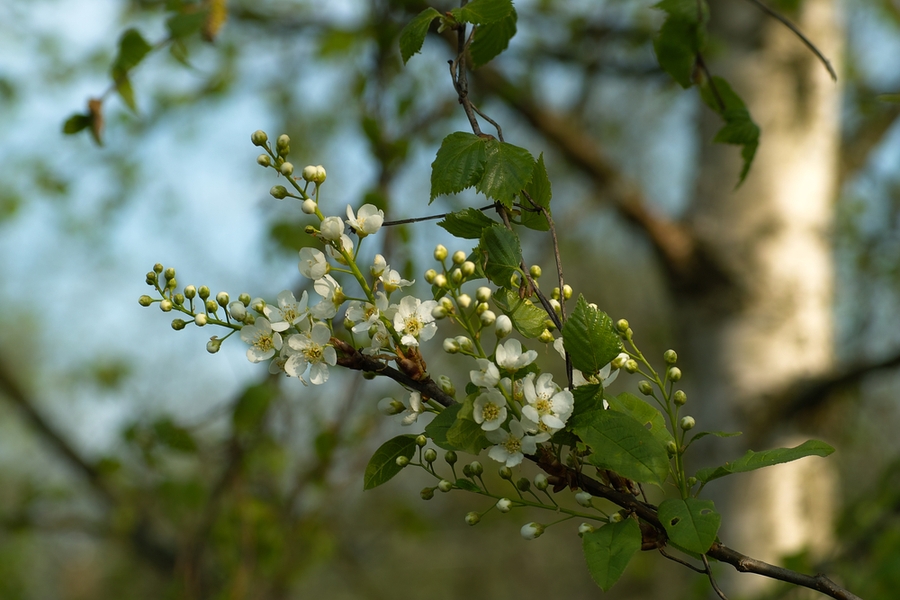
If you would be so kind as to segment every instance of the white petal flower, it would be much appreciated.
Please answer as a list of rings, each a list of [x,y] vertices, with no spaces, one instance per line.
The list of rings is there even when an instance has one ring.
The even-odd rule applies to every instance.
[[[507,413],[507,403],[505,398],[501,392],[494,387],[483,392],[475,399],[474,404],[473,418],[481,427],[484,431],[492,431],[498,429],[506,419]]]
[[[353,213],[352,207],[348,205],[347,210],[347,224],[361,237],[375,233],[381,228],[384,218],[384,212],[371,204],[366,204],[360,208],[356,216]]]
[[[476,359],[479,369],[470,371],[470,379],[473,384],[480,387],[495,387],[500,380],[500,376],[498,368],[493,362],[488,359]]]
[[[425,342],[433,336],[437,330],[432,313],[433,309],[437,306],[437,302],[432,300],[423,302],[412,296],[406,296],[401,301],[393,318],[395,330],[401,335],[401,343],[406,346],[418,346],[420,340]]]
[[[424,406],[422,400],[421,393],[417,392],[411,392],[409,402],[410,406],[401,422],[405,426],[411,425],[417,421],[418,417],[424,410]]]
[[[537,352],[533,350],[523,351],[521,343],[516,339],[510,339],[497,347],[495,356],[497,364],[500,368],[513,372],[530,364],[537,358]]]
[[[563,338],[559,337],[559,338],[555,339],[553,343],[553,347],[559,354],[562,359],[565,360],[565,352]]]
[[[388,300],[383,292],[376,292],[376,305],[367,302],[353,301],[349,304],[346,313],[346,319],[355,324],[352,328],[353,333],[357,334],[366,333],[378,321],[383,311],[387,309],[388,305]]]
[[[336,352],[330,344],[331,332],[327,325],[318,321],[312,325],[309,331],[288,337],[288,346],[297,352],[289,357],[284,366],[285,372],[292,376],[301,378],[308,366],[310,370],[310,382],[315,385],[325,383],[329,376],[328,365],[334,366],[336,362]]]
[[[386,260],[384,256],[380,254],[376,254],[373,261],[373,265],[369,268],[371,273],[374,277],[381,277],[387,267]]]
[[[485,435],[490,441],[496,445],[489,450],[489,456],[498,462],[504,463],[508,467],[514,467],[521,463],[525,454],[533,455],[536,451],[536,442],[533,436],[526,434],[525,430],[520,422],[513,420],[509,423],[510,431],[499,429],[487,431]]]
[[[300,261],[298,265],[299,270],[302,275],[313,280],[317,280],[324,276],[328,270],[328,266],[324,254],[317,249],[306,247],[299,251]]]
[[[240,336],[243,341],[251,346],[247,351],[247,356],[250,362],[256,363],[272,358],[282,347],[282,340],[281,335],[273,330],[270,323],[267,319],[261,317],[256,319],[254,325],[244,326],[241,330]]]
[[[389,347],[391,344],[391,335],[387,330],[383,322],[379,321],[375,321],[375,331],[371,336],[371,343],[369,348],[362,349],[363,354],[368,355],[374,355],[379,354],[382,348]]]
[[[285,290],[280,293],[277,298],[278,308],[271,305],[266,305],[264,309],[264,313],[269,320],[274,331],[283,332],[292,326],[299,327],[301,320],[308,316],[307,306],[308,302],[308,294],[304,290],[298,303],[291,291]]]
[[[525,525],[521,528],[520,533],[523,538],[527,540],[532,540],[538,537],[543,534],[545,527],[541,524],[536,522],[532,522]]]
[[[494,324],[496,334],[498,338],[502,338],[510,334],[512,330],[512,324],[511,320],[508,316],[504,314],[497,317],[497,318]]]
[[[567,390],[561,390],[552,380],[552,374],[548,373],[541,374],[535,382],[535,373],[529,373],[524,382],[524,392],[527,403],[522,409],[522,415],[532,421],[547,428],[539,427],[539,429],[552,433],[563,428],[567,420],[572,413],[574,405],[574,399],[572,393]]]
[[[329,319],[334,317],[345,298],[341,287],[334,278],[327,274],[315,281],[314,286],[315,291],[324,298],[309,310],[316,319]]]
[[[228,306],[228,311],[233,318],[238,321],[243,321],[247,315],[246,308],[242,302],[238,301],[232,301]]]
[[[323,238],[331,241],[340,239],[341,236],[344,232],[344,221],[339,217],[331,216],[325,218],[320,225],[320,233]]]
[[[382,274],[380,278],[383,283],[385,291],[390,294],[398,289],[412,285],[415,281],[406,280],[401,277],[398,271],[389,268],[389,265]]]
[[[334,241],[345,253],[352,254],[354,246],[350,237],[346,234],[342,234],[339,239]],[[326,245],[325,250],[328,255],[340,264],[347,265],[348,263],[339,249],[332,245]]]

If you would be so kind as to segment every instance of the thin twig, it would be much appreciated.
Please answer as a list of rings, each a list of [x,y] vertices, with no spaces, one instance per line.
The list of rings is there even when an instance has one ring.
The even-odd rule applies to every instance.
[[[492,125],[494,126],[497,131],[499,141],[503,142],[505,141],[501,127],[497,122],[484,113],[473,103],[471,105],[474,111]]]
[[[709,562],[705,554],[700,556],[705,566],[705,571],[712,587],[719,597],[723,600],[729,600],[718,586],[715,580],[711,570]]]
[[[698,573],[702,574],[706,574],[708,572],[704,569],[702,569],[691,564],[686,561],[674,556],[667,553],[664,548],[658,548],[659,553],[666,558],[670,560],[678,563]]]
[[[833,81],[837,82],[837,75],[830,62],[808,38],[791,22],[785,17],[773,9],[764,4],[761,0],[748,0],[764,12],[780,22],[793,32],[824,65],[831,77]]]
[[[408,224],[444,218],[455,213],[452,212],[446,213],[435,215],[388,221],[383,221],[382,226],[384,227]],[[476,209],[483,212],[495,208],[496,202]]]

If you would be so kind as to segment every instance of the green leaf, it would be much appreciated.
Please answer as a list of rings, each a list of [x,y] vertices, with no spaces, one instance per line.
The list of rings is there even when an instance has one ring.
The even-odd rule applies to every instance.
[[[628,392],[624,392],[616,396],[608,396],[607,400],[611,409],[630,416],[650,431],[657,440],[665,446],[669,442],[674,440],[666,425],[665,418],[659,410],[642,399]]]
[[[834,448],[823,442],[816,440],[809,440],[794,448],[784,448],[774,449],[757,453],[750,450],[737,461],[715,468],[705,468],[697,472],[696,478],[704,484],[715,479],[735,473],[752,471],[758,469],[778,464],[789,462],[809,456],[816,456],[825,457],[834,452]]]
[[[458,403],[446,408],[442,411],[426,426],[425,431],[426,436],[431,439],[434,444],[445,450],[455,450],[460,449],[448,442],[447,435],[449,430],[456,421],[459,412],[463,405]]]
[[[143,59],[153,48],[136,29],[130,28],[124,32],[119,41],[118,53],[114,61],[111,69],[114,80],[118,80],[119,76],[125,74],[139,64]]]
[[[752,120],[751,116],[742,99],[733,90],[726,80],[715,75],[711,81],[706,81],[700,88],[701,97],[706,104],[724,119],[725,125],[717,133],[713,140],[715,142],[742,146],[741,154],[744,161],[737,186],[742,184],[748,173],[759,144],[760,130],[757,124]]]
[[[203,10],[194,12],[173,15],[167,19],[165,24],[170,36],[174,40],[180,40],[190,36],[200,31],[208,15],[208,11]]]
[[[161,444],[171,449],[182,452],[189,453],[196,452],[197,446],[192,436],[188,430],[178,425],[171,418],[165,417],[156,421],[153,425],[153,430]]]
[[[134,93],[127,72],[122,72],[114,77],[114,84],[119,95],[132,112],[137,112],[137,106],[134,97]]]
[[[706,44],[706,24],[709,18],[709,8],[704,0],[663,0],[654,7],[665,11],[668,15],[653,43],[659,65],[676,80],[684,89],[692,85],[695,62],[697,53],[702,52]]]
[[[687,446],[689,446],[698,440],[711,435],[716,437],[723,438],[733,437],[741,435],[741,432],[708,431],[703,431],[695,434],[688,443]]]
[[[533,202],[549,211],[549,206],[552,195],[551,185],[543,159],[542,153],[535,163],[531,180],[524,189]],[[521,215],[521,224],[534,230],[545,231],[549,230],[549,223],[546,217],[535,209],[523,194],[521,202],[523,207]]]
[[[663,500],[658,509],[658,517],[671,541],[687,551],[703,554],[707,551],[715,540],[721,520],[721,515],[715,511],[714,504],[711,500],[700,500],[695,498],[679,499],[671,499]]]
[[[611,523],[583,535],[582,542],[584,554],[591,577],[604,592],[609,590],[621,576],[634,554],[641,549],[642,537],[639,524],[633,519],[627,518],[617,523]]]
[[[596,373],[618,355],[622,350],[621,341],[609,316],[588,304],[580,294],[573,312],[564,325],[562,331],[565,350],[571,355],[573,367],[583,372],[586,377]]]
[[[669,474],[669,459],[664,446],[646,429],[631,417],[619,412],[607,410],[595,410],[575,417],[570,417],[569,427],[593,451],[587,458],[588,462],[598,467],[612,470],[624,477],[643,483],[650,483],[662,486]]]
[[[497,307],[505,314],[511,318],[514,328],[527,338],[535,338],[541,335],[546,327],[545,321],[549,318],[545,310],[528,299],[519,298],[518,293],[505,287],[501,287],[493,294],[492,298]]]
[[[464,210],[448,214],[443,220],[438,222],[437,225],[443,228],[456,237],[466,239],[480,239],[484,229],[498,223],[491,219],[481,211],[474,208],[468,208]]]
[[[442,16],[436,9],[429,7],[424,10],[402,29],[400,36],[400,44],[401,56],[404,64],[406,64],[410,58],[421,50],[431,24],[434,19]]]
[[[512,208],[514,196],[519,193],[532,178],[535,162],[531,154],[525,149],[506,143],[491,139],[485,141],[486,160],[482,177],[476,184],[476,189],[490,198],[501,202],[508,208]]]
[[[275,391],[269,384],[252,385],[245,389],[235,406],[232,415],[232,423],[235,430],[239,432],[246,432],[254,430],[259,426],[268,410],[269,406],[275,395]]]
[[[573,412],[570,418],[572,423],[577,422],[580,416],[595,411],[602,411],[606,410],[603,403],[603,386],[600,384],[589,384],[576,387],[573,390],[574,405]]]
[[[509,15],[513,10],[513,5],[511,0],[473,0],[461,8],[453,8],[450,12],[456,20],[477,25],[483,25],[496,22]]]
[[[473,40],[469,48],[472,65],[476,68],[488,63],[506,49],[517,30],[517,14],[514,8],[509,14],[502,19],[493,23],[480,26],[476,29]]]
[[[481,179],[484,173],[486,157],[485,140],[473,134],[462,132],[456,132],[445,137],[435,159],[432,164],[431,187],[430,202],[441,195],[458,193],[477,184]]]
[[[396,459],[401,456],[411,459],[416,450],[415,435],[408,434],[395,437],[387,441],[378,448],[370,460],[365,470],[364,479],[364,490],[372,489],[387,482],[404,468],[397,465]]]
[[[501,225],[497,224],[484,230],[478,247],[483,257],[482,264],[486,277],[499,286],[509,285],[510,277],[519,270],[522,259],[520,242],[516,234]]]
[[[475,492],[480,492],[482,491],[480,487],[471,481],[467,479],[457,479],[453,484],[458,488],[466,491]]]
[[[69,135],[75,134],[91,126],[92,118],[90,115],[74,114],[66,120],[63,126],[63,133]]]
[[[459,450],[475,455],[479,454],[482,449],[492,444],[485,437],[484,432],[479,424],[472,420],[458,416],[456,420],[447,433],[447,438],[448,444]]]

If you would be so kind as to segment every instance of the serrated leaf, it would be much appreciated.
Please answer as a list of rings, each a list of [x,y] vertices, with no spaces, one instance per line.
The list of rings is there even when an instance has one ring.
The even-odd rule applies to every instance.
[[[573,312],[564,325],[562,331],[565,349],[572,358],[573,367],[580,370],[587,376],[594,374],[611,361],[622,351],[621,341],[609,316],[588,304],[580,294]]]
[[[436,445],[445,450],[456,450],[460,449],[450,443],[447,438],[447,434],[449,430],[456,421],[459,412],[463,405],[458,403],[446,408],[442,411],[426,426],[425,431],[426,436]]]
[[[485,140],[473,134],[462,132],[456,132],[445,137],[432,164],[431,187],[430,202],[440,195],[459,193],[465,189],[473,186],[480,181],[484,173],[486,159]]]
[[[499,286],[509,285],[510,277],[519,270],[522,261],[521,246],[517,235],[501,225],[497,224],[484,230],[478,248],[482,258],[480,262],[488,279]]]
[[[663,501],[658,507],[658,517],[671,541],[686,550],[700,554],[704,554],[710,547],[715,540],[721,520],[721,515],[716,512],[712,501],[693,498],[681,499],[672,498]]]
[[[457,21],[479,25],[484,25],[496,22],[509,15],[513,10],[513,5],[511,0],[473,0],[464,6],[459,8],[454,8],[450,12]]]
[[[376,450],[366,467],[364,477],[364,490],[372,489],[387,482],[403,469],[396,462],[398,457],[403,456],[411,460],[416,450],[415,435],[408,434],[395,437],[387,441]]]
[[[750,450],[738,460],[716,468],[707,468],[699,470],[696,475],[697,479],[705,484],[715,479],[735,473],[752,471],[758,469],[788,462],[811,456],[825,457],[834,452],[834,448],[823,442],[816,440],[809,440],[794,448],[782,448],[769,450],[757,453]]]
[[[534,203],[550,212],[549,206],[552,195],[551,185],[543,159],[542,153],[535,163],[531,181],[525,186],[524,190]],[[542,212],[537,211],[523,195],[521,219],[522,225],[535,230],[544,231],[549,230],[549,222]]]
[[[421,50],[431,24],[434,19],[442,16],[436,9],[429,7],[424,10],[420,13],[402,29],[399,40],[402,60],[405,65],[410,58]]]
[[[757,124],[753,120],[745,104],[739,95],[735,93],[728,82],[720,77],[714,76],[711,81],[706,81],[700,88],[701,97],[706,104],[723,118],[725,125],[717,133],[713,141],[719,143],[724,143],[742,146],[741,153],[743,160],[743,165],[736,188],[742,184],[748,173],[759,144],[760,130]]]
[[[546,327],[545,321],[549,318],[545,310],[531,301],[519,297],[518,293],[505,287],[501,287],[493,295],[493,301],[500,310],[509,317],[517,331],[527,338],[535,338],[541,335]]]
[[[584,534],[582,538],[582,545],[589,572],[592,578],[603,591],[608,591],[621,576],[634,554],[641,549],[642,537],[639,524],[633,519],[628,518],[616,523],[611,523],[589,533]]]
[[[480,239],[484,229],[498,223],[491,219],[481,211],[474,208],[467,208],[467,209],[446,215],[444,219],[438,222],[437,225],[443,228],[456,237],[466,239]]]
[[[165,24],[171,38],[178,40],[188,37],[200,31],[204,24],[206,17],[206,11],[199,11],[195,12],[187,13],[173,15],[166,20]]]
[[[572,414],[570,418],[572,423],[576,423],[582,415],[595,411],[601,411],[606,409],[603,403],[604,397],[602,384],[588,384],[586,385],[578,386],[573,389],[574,406]]]
[[[476,29],[473,40],[469,48],[470,56],[474,67],[476,68],[486,64],[507,49],[510,41],[517,31],[517,14],[514,8],[507,16],[496,22],[480,26]]]
[[[703,51],[706,45],[706,24],[709,18],[709,8],[704,0],[664,0],[653,6],[666,12],[668,16],[653,41],[654,49],[660,66],[676,80],[684,89],[692,86],[694,66],[697,54]]]
[[[514,196],[520,192],[531,179],[533,172],[534,160],[532,156],[526,149],[495,140],[485,140],[484,144],[486,155],[482,177],[476,184],[476,189],[490,198],[498,201],[508,208],[512,208]]]
[[[665,418],[658,409],[640,398],[628,392],[624,392],[616,396],[608,396],[607,399],[610,409],[629,415],[644,427],[648,427],[648,431],[664,446],[674,439],[666,426]]]
[[[653,435],[630,416],[615,411],[605,410],[596,410],[571,418],[569,427],[593,452],[585,459],[591,464],[598,467],[612,470],[624,477],[643,483],[650,483],[662,486],[669,474],[669,459],[664,446]]]
[[[475,455],[479,454],[481,450],[490,445],[480,425],[474,421],[458,416],[456,420],[447,433],[447,438],[448,444],[459,450]]]

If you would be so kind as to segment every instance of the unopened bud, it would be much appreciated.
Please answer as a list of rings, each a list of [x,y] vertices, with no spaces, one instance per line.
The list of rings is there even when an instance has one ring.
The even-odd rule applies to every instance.
[[[649,381],[643,380],[638,383],[638,388],[641,393],[645,395],[651,395],[653,390],[652,386]]]
[[[185,328],[186,322],[182,319],[174,319],[171,324],[172,329],[177,331],[182,330]]]
[[[512,323],[510,318],[506,315],[501,315],[496,318],[495,325],[495,332],[498,338],[502,338],[510,334],[512,330]]]
[[[545,527],[541,524],[536,522],[532,522],[525,525],[521,528],[520,533],[523,538],[527,540],[532,540],[538,537],[543,534]]]
[[[415,439],[416,446],[423,447],[427,444],[427,437],[424,435],[420,434]]]
[[[588,508],[592,507],[592,496],[589,492],[581,491],[575,494],[575,500],[580,506]]]
[[[480,302],[485,303],[490,299],[492,295],[492,291],[489,287],[481,286],[476,291],[476,299]]]
[[[194,318],[194,322],[196,326],[201,327],[205,326],[208,321],[207,315],[200,313],[202,314],[197,314]]]
[[[664,353],[664,359],[667,365],[674,365],[677,361],[677,354],[674,350],[670,349]]]
[[[619,332],[624,333],[629,329],[629,322],[625,319],[621,319],[617,321],[616,326]]]
[[[262,147],[267,143],[268,139],[267,135],[264,131],[260,130],[255,130],[251,135],[251,141],[253,145]]]
[[[446,259],[448,252],[447,248],[441,244],[438,244],[435,248],[433,255],[436,261],[442,261]]]
[[[595,530],[594,526],[587,523],[580,523],[578,530],[578,534],[580,537],[587,533],[591,533]]]
[[[548,480],[545,474],[539,472],[534,478],[533,482],[535,487],[539,490],[546,490],[549,484]]]
[[[516,486],[520,491],[525,492],[529,491],[531,487],[531,481],[524,476],[516,481]]]
[[[192,299],[197,295],[197,291],[194,285],[189,285],[184,288],[184,296],[188,299]]]
[[[453,465],[458,461],[458,457],[455,451],[450,450],[445,453],[444,460],[449,465]]]
[[[260,166],[267,167],[271,166],[271,157],[267,154],[260,154],[257,158],[257,162]]]
[[[464,261],[460,267],[462,272],[463,276],[467,278],[473,275],[475,271],[475,264],[471,261]]]
[[[285,162],[281,164],[279,170],[283,176],[289,177],[293,174],[294,168],[293,164],[289,162]]]
[[[570,300],[573,295],[573,290],[571,286],[567,284],[566,283],[563,287],[562,294],[562,298],[565,300]]]
[[[431,487],[427,487],[422,489],[420,493],[420,497],[424,500],[431,500],[434,496],[434,489],[436,488]]]
[[[423,454],[424,459],[428,464],[432,463],[436,460],[437,456],[436,451],[432,448],[427,448]]]
[[[508,498],[501,498],[495,505],[499,512],[504,513],[508,513],[511,509],[511,500]]]
[[[624,366],[626,372],[630,373],[634,373],[639,369],[638,362],[633,359],[627,359]]]
[[[460,350],[460,346],[457,341],[453,338],[448,338],[443,341],[443,350],[447,353],[452,354],[457,354]]]
[[[687,400],[686,393],[681,390],[676,390],[673,395],[673,401],[676,405],[681,406],[685,404]]]
[[[395,462],[399,467],[403,468],[407,466],[411,460],[407,457],[401,455],[401,456],[396,457]]]
[[[168,312],[172,310],[173,306],[173,305],[172,301],[168,299],[165,299],[160,302],[160,309],[164,312]]]
[[[471,297],[467,294],[462,294],[457,297],[457,302],[461,308],[466,309],[471,305]]]
[[[438,489],[443,492],[446,493],[453,489],[453,483],[447,480],[443,479],[438,483]]]
[[[496,319],[496,316],[494,312],[489,310],[486,310],[480,314],[480,320],[483,326],[487,327],[495,323]]]
[[[667,372],[668,379],[671,381],[676,382],[680,380],[682,376],[681,370],[677,367],[670,367]]]
[[[695,419],[690,416],[684,416],[680,421],[680,427],[686,431],[692,429],[695,425]]]
[[[425,272],[424,277],[426,282],[430,284],[433,284],[437,274],[436,270],[432,269],[430,269]]]
[[[146,295],[142,295],[139,299],[139,304],[144,307],[148,307],[153,303],[153,299],[150,296]]]
[[[452,262],[455,264],[460,265],[466,260],[467,256],[465,252],[458,250],[452,256]]]
[[[206,349],[208,353],[213,354],[217,353],[221,347],[222,341],[214,335],[206,345]]]
[[[468,513],[465,517],[465,521],[468,525],[473,526],[480,522],[481,517],[478,513],[473,511]]]
[[[289,194],[285,186],[279,185],[275,185],[270,190],[270,195],[276,199],[284,199]]]

